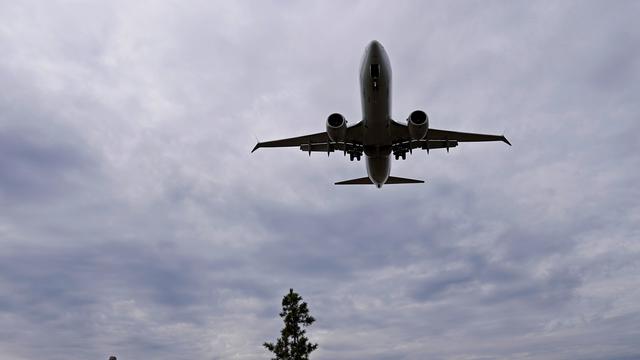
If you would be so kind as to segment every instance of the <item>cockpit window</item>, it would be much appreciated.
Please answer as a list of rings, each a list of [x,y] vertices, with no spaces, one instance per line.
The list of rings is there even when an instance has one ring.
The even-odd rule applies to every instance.
[[[370,67],[370,73],[373,80],[378,79],[380,76],[380,65],[378,64],[371,64]]]

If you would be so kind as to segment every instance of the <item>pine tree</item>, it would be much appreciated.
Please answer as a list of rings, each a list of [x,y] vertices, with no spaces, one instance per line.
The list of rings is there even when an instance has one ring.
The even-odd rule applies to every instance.
[[[306,331],[302,327],[310,326],[315,320],[309,313],[308,307],[306,303],[302,302],[302,297],[290,289],[289,293],[285,295],[282,301],[282,310],[279,315],[284,321],[284,327],[281,331],[281,337],[277,339],[276,344],[266,342],[262,345],[270,351],[274,353],[275,357],[271,360],[308,360],[310,353],[316,349],[318,345],[310,343],[305,335]]]

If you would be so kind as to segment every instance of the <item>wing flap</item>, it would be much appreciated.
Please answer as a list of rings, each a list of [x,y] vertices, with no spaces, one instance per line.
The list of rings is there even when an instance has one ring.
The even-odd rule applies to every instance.
[[[300,150],[304,152],[324,152],[324,153],[336,151],[347,151],[359,148],[362,146],[358,144],[346,143],[318,143],[316,144],[304,144],[300,146]]]
[[[436,149],[441,149],[457,147],[459,142],[455,140],[448,140],[450,141],[442,140],[420,140],[418,141],[413,141],[410,143],[411,149],[427,149],[431,150]],[[404,142],[402,143],[397,143],[402,147],[406,147],[408,150],[409,142]]]

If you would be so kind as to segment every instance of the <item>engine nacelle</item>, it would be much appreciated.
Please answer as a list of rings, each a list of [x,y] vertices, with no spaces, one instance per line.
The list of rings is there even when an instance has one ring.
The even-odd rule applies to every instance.
[[[347,122],[345,118],[341,114],[337,113],[332,113],[327,119],[326,126],[326,130],[328,135],[332,142],[343,142],[346,136],[347,126]]]
[[[419,140],[424,139],[426,135],[428,130],[428,117],[425,112],[420,110],[416,110],[411,113],[407,120],[409,133],[413,141],[414,140]]]

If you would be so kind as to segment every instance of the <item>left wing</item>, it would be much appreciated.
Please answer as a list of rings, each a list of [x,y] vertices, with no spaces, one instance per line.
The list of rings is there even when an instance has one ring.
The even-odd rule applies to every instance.
[[[255,146],[252,151],[253,152],[259,148],[264,147],[295,147],[300,146],[304,144],[309,144],[326,143],[331,142],[326,132],[322,132],[320,133],[306,135],[284,139],[270,141],[264,142],[258,142]]]
[[[262,147],[301,147],[305,146],[305,151],[317,144],[327,146],[330,144],[337,145],[341,143],[332,142],[325,130],[325,132],[318,133],[283,139],[264,142],[258,142],[253,149],[252,152]],[[362,144],[362,121],[350,127],[348,127],[345,139],[346,140],[340,144]],[[342,149],[342,146],[337,148]]]
[[[454,131],[429,128],[425,140],[431,141],[433,140],[447,142],[451,141],[464,142],[502,141],[511,146],[511,144],[504,135],[495,135],[471,133],[467,133]],[[391,131],[393,138],[393,144],[409,141],[410,139],[408,128],[406,125],[393,121],[391,122]]]

